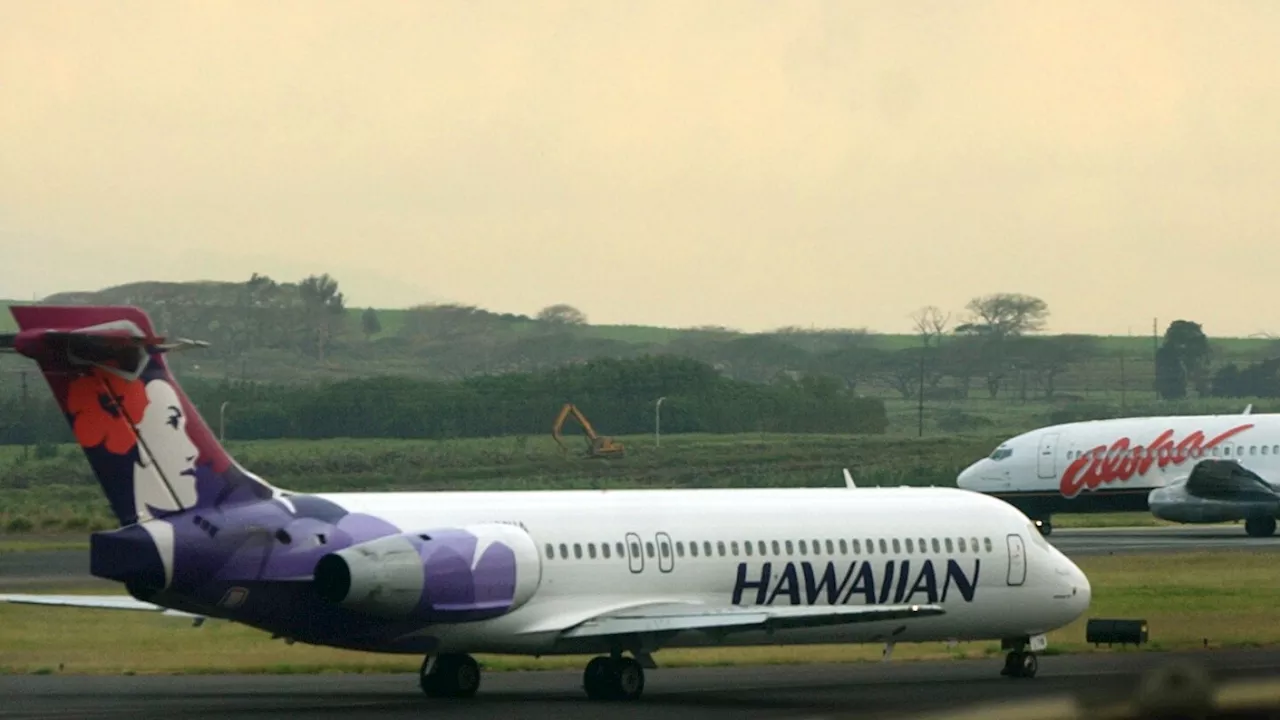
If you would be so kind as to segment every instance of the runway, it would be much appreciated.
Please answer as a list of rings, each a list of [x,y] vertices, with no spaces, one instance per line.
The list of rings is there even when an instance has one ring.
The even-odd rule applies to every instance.
[[[1136,527],[1132,528],[1055,529],[1048,540],[1070,557],[1141,552],[1184,552],[1198,550],[1280,550],[1280,536],[1265,538],[1249,538],[1241,525],[1217,525],[1211,526]],[[79,587],[101,587],[104,592],[112,592],[116,585],[90,576],[88,550],[55,550],[0,553],[0,591],[19,591],[23,588],[68,585]]]
[[[160,716],[257,718],[295,712],[318,718],[343,717],[420,718],[429,712],[431,718],[599,718],[704,718],[894,718],[984,704],[1034,700],[1068,694],[1086,703],[1111,702],[1128,697],[1141,673],[1178,658],[1203,662],[1215,679],[1280,675],[1280,650],[1181,653],[1126,653],[1043,657],[1038,678],[1020,681],[999,677],[1000,658],[982,660],[740,668],[660,669],[649,672],[645,695],[639,702],[601,704],[585,700],[577,671],[486,673],[479,694],[470,700],[432,701],[419,693],[414,675],[109,677],[55,676],[0,676],[0,718],[128,718]]]

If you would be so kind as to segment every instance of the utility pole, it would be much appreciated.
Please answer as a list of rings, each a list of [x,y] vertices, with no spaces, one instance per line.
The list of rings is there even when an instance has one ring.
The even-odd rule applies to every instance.
[[[660,447],[660,409],[663,402],[665,400],[665,396],[658,398],[655,404],[655,447]]]
[[[1122,412],[1126,411],[1127,407],[1126,400],[1126,388],[1124,354],[1123,351],[1120,355],[1120,380],[1121,400]]]
[[[918,436],[922,438],[923,434],[924,400],[925,357],[925,352],[927,348],[927,343],[920,356],[918,400]]]
[[[22,423],[24,428],[23,435],[23,458],[27,460],[29,456],[31,433],[31,426],[32,420],[29,405],[29,398],[27,377],[28,369],[23,369],[18,371],[20,374],[21,381]]]

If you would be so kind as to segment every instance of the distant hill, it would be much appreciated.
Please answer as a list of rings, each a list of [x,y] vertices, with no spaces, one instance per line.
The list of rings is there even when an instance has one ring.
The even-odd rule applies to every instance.
[[[309,281],[280,282],[255,274],[249,282],[135,282],[94,291],[61,292],[42,299],[43,304],[135,304],[147,310],[162,333],[209,341],[209,349],[172,358],[184,374],[221,378],[290,381],[390,374],[453,380],[479,374],[534,371],[600,357],[622,358],[664,353],[693,357],[739,379],[768,382],[810,374],[833,375],[858,392],[905,400],[915,396],[919,381],[919,335],[874,333],[844,329],[780,328],[771,332],[745,333],[718,327],[677,328],[636,325],[605,325],[549,320],[461,305],[433,304],[404,309],[373,309],[376,322],[365,324],[366,307],[347,307],[335,316]],[[1152,386],[1154,346],[1149,336],[1085,336],[1082,348],[1069,348],[1078,339],[1043,334],[1026,342],[1041,343],[1038,351],[1000,358],[952,352],[937,354],[928,373],[927,398],[942,401],[968,397],[1078,398],[1124,386],[1132,391],[1149,392]],[[1211,338],[1215,363],[1253,361],[1280,347],[1272,340],[1253,338]],[[10,314],[0,312],[0,332],[15,330]],[[964,339],[948,335],[942,348],[961,349]],[[1070,351],[1071,360],[1053,355]]]

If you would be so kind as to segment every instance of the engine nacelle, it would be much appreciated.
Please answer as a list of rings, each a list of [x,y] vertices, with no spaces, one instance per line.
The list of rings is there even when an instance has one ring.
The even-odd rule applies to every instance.
[[[1273,518],[1280,512],[1280,499],[1260,477],[1237,463],[1230,461],[1207,460],[1196,464],[1189,475],[1179,478],[1169,485],[1152,490],[1148,496],[1149,509],[1155,517],[1173,522],[1192,523],[1226,522],[1256,518]]]
[[[321,598],[352,610],[389,619],[431,622],[467,622],[504,615],[527,603],[541,583],[541,558],[533,539],[519,526],[494,523],[395,535],[360,543],[320,558],[314,573],[314,587]]]

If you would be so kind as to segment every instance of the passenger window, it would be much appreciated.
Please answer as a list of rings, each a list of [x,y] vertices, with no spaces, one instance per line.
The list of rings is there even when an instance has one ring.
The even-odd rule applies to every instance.
[[[738,542],[733,540],[730,545],[732,555],[736,557],[739,553]]]
[[[601,548],[602,555],[604,559],[609,559],[611,556],[610,549],[610,545],[607,543],[602,543]]]
[[[666,558],[670,556],[671,551],[670,547],[668,543],[661,543],[659,546],[659,550],[662,557]]]
[[[573,547],[575,559],[582,559],[582,549],[580,543],[574,543]]]
[[[560,555],[562,559],[568,559],[568,550],[567,545],[562,543],[559,547],[560,551]]]
[[[635,542],[630,542],[630,548],[632,556],[637,557],[637,558],[642,556],[641,549],[639,544]]]
[[[944,542],[946,551],[948,554],[952,554],[954,552],[953,543],[951,538],[945,538]]]
[[[979,546],[977,538],[972,537],[970,538],[972,551],[976,555],[979,551]]]
[[[986,552],[991,553],[993,550],[992,542],[990,538],[984,538],[984,545]]]
[[[885,539],[881,538],[879,541],[879,549],[881,554],[888,554],[887,543]]]
[[[718,541],[717,546],[718,554],[722,557],[726,555],[726,550],[724,541]]]
[[[743,548],[745,555],[749,556],[753,555],[753,543],[750,541],[744,541]]]
[[[615,546],[616,548],[616,553],[619,558],[626,556],[625,549],[625,545],[621,542],[617,542]]]
[[[893,554],[901,554],[901,546],[900,542],[898,538],[894,538],[892,541]]]
[[[874,555],[875,549],[874,540],[870,539],[867,539],[866,546],[866,553],[869,555]]]
[[[1265,455],[1268,454],[1268,446],[1261,446],[1261,454]]]
[[[805,540],[799,540],[798,543],[799,552],[802,556],[807,554],[807,544]]]
[[[964,538],[959,538],[957,542],[958,542],[958,549],[960,553],[966,552],[966,543]]]
[[[767,555],[767,550],[765,541],[761,540],[758,543],[758,553],[761,557]]]
[[[780,556],[781,554],[779,543],[777,540],[771,541],[772,552],[774,556]]]
[[[825,542],[826,551],[828,555],[834,555],[835,551],[833,541],[828,538]]]
[[[852,542],[852,551],[854,555],[860,555],[862,551],[861,550],[861,541],[855,538]]]
[[[848,545],[846,539],[840,539],[838,542],[839,547],[839,551],[841,555],[846,555],[848,552]]]
[[[931,543],[932,549],[935,554],[941,553],[940,545],[937,538],[932,538]]]
[[[787,557],[794,555],[793,544],[791,540],[785,540],[785,549]]]
[[[1280,445],[1273,445],[1272,450],[1272,454],[1280,454]]]
[[[927,541],[923,538],[919,538],[918,541],[919,552],[922,554],[927,554],[928,551],[927,546]]]
[[[1250,455],[1255,455],[1257,450],[1257,446],[1250,446]]]
[[[654,545],[650,540],[645,543],[645,548],[647,557],[652,558],[655,556]]]
[[[695,541],[691,541],[689,545],[689,552],[691,557],[698,557],[698,543]]]
[[[712,546],[710,541],[704,541],[703,546],[704,556],[708,557],[712,557]]]
[[[677,541],[676,546],[676,554],[680,557],[684,557],[684,547],[682,541]]]
[[[554,559],[555,555],[553,545],[548,543],[545,549],[546,555],[548,559]]]
[[[914,554],[914,544],[912,538],[906,538],[905,541],[906,552],[909,554]]]
[[[596,558],[596,547],[594,543],[588,543],[587,550],[588,548],[588,554],[589,558],[594,559]]]

